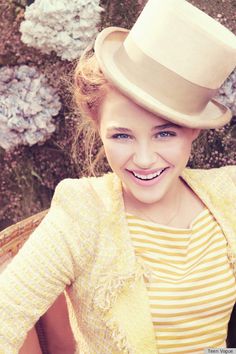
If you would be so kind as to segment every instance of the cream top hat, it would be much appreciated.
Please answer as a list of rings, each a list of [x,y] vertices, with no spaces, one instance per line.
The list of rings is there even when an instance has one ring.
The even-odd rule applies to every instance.
[[[101,69],[107,79],[113,83],[118,89],[144,108],[177,124],[189,127],[208,128],[214,128],[222,126],[230,121],[231,113],[229,109],[213,99],[219,88],[234,68],[236,64],[236,36],[222,25],[200,10],[184,0],[149,0],[133,27],[130,31],[117,27],[109,27],[100,32],[95,42],[95,54]]]

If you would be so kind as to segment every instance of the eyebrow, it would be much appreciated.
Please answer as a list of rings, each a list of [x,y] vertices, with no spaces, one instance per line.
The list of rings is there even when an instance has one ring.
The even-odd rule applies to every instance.
[[[165,124],[159,125],[152,128],[152,132],[154,130],[161,130],[169,128],[180,128],[182,127],[174,123],[167,123]]]
[[[123,133],[128,132],[132,132],[132,130],[127,128],[121,127],[112,126],[107,129],[108,133],[110,131],[125,132]]]
[[[163,130],[169,128],[180,128],[182,127],[178,125],[173,123],[168,123],[160,125],[154,127],[151,129],[152,131],[159,130]],[[121,127],[112,126],[108,128],[107,131],[116,131],[125,133],[129,132],[129,133],[133,131],[129,128]]]

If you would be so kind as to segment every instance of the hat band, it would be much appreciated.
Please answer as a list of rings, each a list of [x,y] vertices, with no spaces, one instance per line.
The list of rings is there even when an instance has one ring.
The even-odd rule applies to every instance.
[[[217,94],[217,89],[206,88],[193,83],[185,79],[171,70],[162,65],[141,51],[141,50],[132,39],[129,35],[114,56],[114,59],[118,68],[126,77],[130,82],[160,102],[175,110],[185,114],[195,114],[201,112],[206,106],[213,96]]]

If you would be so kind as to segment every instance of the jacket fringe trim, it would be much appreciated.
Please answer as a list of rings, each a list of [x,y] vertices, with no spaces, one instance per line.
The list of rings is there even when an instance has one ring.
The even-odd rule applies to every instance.
[[[135,354],[135,353],[132,347],[129,343],[126,335],[122,329],[116,322],[114,319],[110,319],[106,321],[106,325],[108,329],[109,329],[114,343],[119,351],[123,354]]]
[[[117,298],[125,288],[128,288],[133,286],[138,279],[139,281],[142,276],[148,281],[150,281],[153,275],[152,270],[148,266],[144,264],[143,260],[137,256],[136,259],[136,263],[135,270],[125,275],[121,275],[120,273],[115,274],[108,273],[100,277],[99,283],[95,289],[95,293],[96,295],[93,302],[95,308],[97,308],[100,312],[104,313],[110,310],[115,302]]]
[[[101,277],[98,285],[95,289],[95,297],[93,303],[94,307],[99,311],[104,321],[106,326],[109,330],[112,338],[118,350],[126,354],[134,354],[132,347],[129,342],[125,333],[116,322],[112,317],[107,320],[105,319],[109,317],[109,312],[112,308],[116,301],[118,296],[124,291],[124,289],[132,288],[138,280],[143,277],[148,281],[151,279],[152,274],[151,269],[150,270],[138,256],[134,272],[131,272],[125,275],[115,274],[107,274]]]

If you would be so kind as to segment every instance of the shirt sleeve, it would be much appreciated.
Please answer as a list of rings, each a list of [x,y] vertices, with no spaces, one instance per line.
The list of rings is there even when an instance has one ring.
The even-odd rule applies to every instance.
[[[39,318],[50,306],[65,288],[73,283],[79,272],[79,264],[77,260],[79,256],[79,243],[78,239],[79,233],[77,222],[71,213],[67,198],[67,194],[64,186],[69,184],[62,181],[56,189],[49,212],[40,224],[32,234],[18,253],[0,276],[0,354],[17,354],[24,341],[27,333]]]

